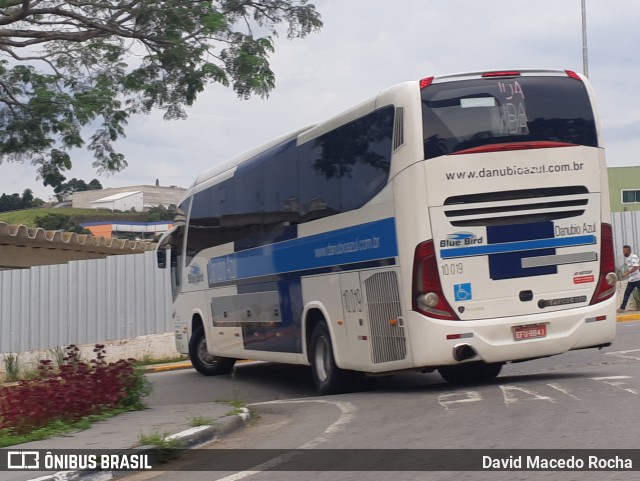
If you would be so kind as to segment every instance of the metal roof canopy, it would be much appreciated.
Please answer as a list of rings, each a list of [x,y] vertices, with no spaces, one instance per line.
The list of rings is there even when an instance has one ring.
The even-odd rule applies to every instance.
[[[92,201],[92,205],[94,203],[104,203],[118,200],[138,194],[142,193],[142,191],[133,191],[131,192],[125,192],[119,193]]]
[[[47,231],[41,228],[30,228],[25,225],[11,225],[0,221],[0,269],[26,268],[41,265],[62,264],[73,260],[94,259],[104,258],[110,255],[117,255],[141,253],[155,249],[155,243],[108,238],[60,231]]]

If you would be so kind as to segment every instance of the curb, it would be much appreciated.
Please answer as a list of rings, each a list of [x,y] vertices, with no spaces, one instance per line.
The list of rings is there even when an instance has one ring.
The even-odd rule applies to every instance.
[[[190,369],[194,368],[190,361],[184,361],[182,362],[178,362],[162,364],[157,364],[145,366],[144,367],[145,372],[150,373],[154,373],[172,371],[177,370]],[[237,364],[256,362],[251,360],[238,360]],[[639,317],[640,320],[640,314]]]
[[[638,313],[628,314],[621,314],[617,315],[617,322],[619,322],[640,321],[640,312],[636,312]]]
[[[150,373],[163,372],[177,370],[185,369],[189,369],[193,367],[190,361],[186,361],[184,362],[171,363],[165,364],[150,365],[144,367],[145,372]]]
[[[180,446],[176,451],[183,451],[189,449],[195,449],[207,443],[234,432],[247,424],[251,417],[249,409],[242,407],[241,413],[226,416],[215,421],[215,425],[199,426],[167,436],[166,440],[177,440]],[[102,470],[98,471],[62,471],[34,478],[28,481],[105,481],[135,474],[135,471],[115,471]],[[153,455],[163,450],[154,446],[139,446],[131,449],[138,454],[147,454],[153,459]],[[178,458],[180,454],[175,457]]]

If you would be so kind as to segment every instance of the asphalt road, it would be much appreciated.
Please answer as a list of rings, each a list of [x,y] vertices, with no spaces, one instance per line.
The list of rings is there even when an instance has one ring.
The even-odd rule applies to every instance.
[[[618,337],[609,349],[572,352],[550,358],[505,366],[500,377],[493,384],[456,388],[445,384],[437,373],[423,374],[413,373],[370,379],[361,392],[336,396],[316,397],[307,368],[266,363],[239,364],[233,376],[207,378],[190,371],[160,373],[151,375],[155,388],[150,404],[203,402],[210,400],[242,400],[260,417],[246,428],[207,447],[213,449],[398,449],[607,449],[635,449],[640,447],[640,374],[640,322],[618,323]],[[168,471],[134,475],[129,479],[238,481],[245,478],[254,481],[308,479],[319,480],[418,479],[449,480],[628,480],[638,473],[620,472],[393,472],[298,472],[264,471],[256,457],[257,468],[243,471],[205,473],[184,470],[203,462],[202,455],[194,453],[175,462]],[[384,468],[384,460],[371,458],[372,469]]]

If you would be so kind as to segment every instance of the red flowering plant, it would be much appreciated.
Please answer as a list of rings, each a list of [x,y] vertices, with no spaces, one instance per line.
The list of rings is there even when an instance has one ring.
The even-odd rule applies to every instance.
[[[141,409],[145,407],[142,398],[150,392],[151,388],[142,371],[134,365],[134,359],[122,360],[106,363],[105,345],[97,344],[94,349],[95,358],[87,362],[80,358],[80,349],[76,345],[67,346],[62,364],[58,366],[50,360],[40,360],[36,376],[32,379],[22,380],[16,384],[0,386],[0,430],[9,430],[16,434],[24,434],[47,425],[54,421],[73,423],[87,416],[103,414],[110,411]]]

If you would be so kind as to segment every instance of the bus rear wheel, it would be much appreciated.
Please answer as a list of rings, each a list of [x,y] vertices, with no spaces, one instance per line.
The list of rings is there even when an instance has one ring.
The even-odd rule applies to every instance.
[[[189,345],[189,354],[190,360],[194,368],[201,374],[207,376],[222,375],[231,373],[233,369],[236,359],[215,356],[210,354],[207,350],[207,345],[205,333],[203,327],[197,327],[193,333]]]
[[[451,366],[442,366],[438,370],[443,379],[450,384],[455,385],[464,385],[480,383],[486,383],[495,380],[499,374],[503,364],[499,363],[472,362],[463,364]]]
[[[341,369],[336,365],[329,330],[325,321],[323,320],[318,323],[313,331],[310,344],[310,361],[314,383],[318,393],[322,395],[341,393],[352,389],[357,383],[357,373]]]

